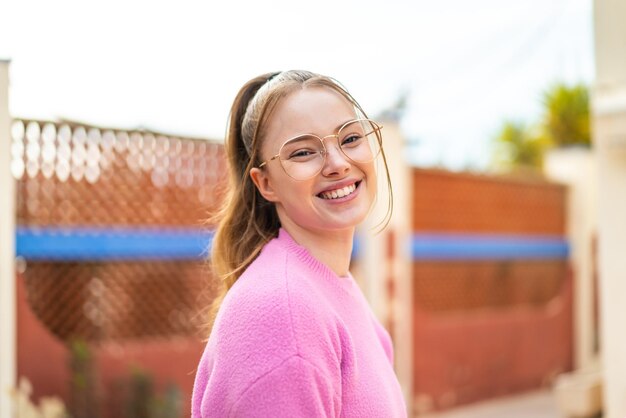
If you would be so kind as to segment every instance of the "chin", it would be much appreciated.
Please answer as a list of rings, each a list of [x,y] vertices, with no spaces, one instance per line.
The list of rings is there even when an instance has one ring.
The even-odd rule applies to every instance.
[[[343,217],[339,219],[335,218],[327,220],[326,225],[328,229],[338,230],[345,229],[354,228],[364,222],[367,217],[368,212],[363,212],[365,213],[356,214],[347,217]]]

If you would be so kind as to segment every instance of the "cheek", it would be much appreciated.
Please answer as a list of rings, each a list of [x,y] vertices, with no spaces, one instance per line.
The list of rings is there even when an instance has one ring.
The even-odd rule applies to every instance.
[[[375,186],[377,183],[377,178],[380,168],[377,168],[374,162],[372,162],[363,167],[363,170],[367,178],[368,183],[370,183],[374,185],[374,189],[376,188]]]
[[[365,169],[365,173],[367,177],[368,193],[371,199],[374,200],[377,194],[378,190],[378,177],[379,169],[377,170],[374,163],[370,163]]]
[[[311,181],[305,182],[299,182],[289,178],[278,185],[278,191],[280,194],[284,203],[294,210],[298,211],[307,210],[311,203],[316,197],[313,192],[314,186]]]

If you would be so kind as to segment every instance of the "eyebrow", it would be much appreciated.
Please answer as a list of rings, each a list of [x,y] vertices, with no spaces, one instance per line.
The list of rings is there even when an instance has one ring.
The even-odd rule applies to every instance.
[[[351,122],[357,120],[356,118],[352,118],[348,119],[338,125],[337,126],[333,131],[336,132],[342,127],[348,123],[349,122]],[[313,134],[317,136],[319,135],[311,132],[307,133],[304,133],[296,136],[296,137],[298,136],[312,134]]]
[[[334,130],[335,132],[339,130],[342,127],[349,122],[356,120],[354,117],[343,122],[337,126]]]
[[[357,118],[350,118],[339,124],[334,130],[334,132],[337,132],[338,130],[349,122],[355,121],[359,119]],[[311,132],[307,132],[309,133],[302,133],[294,136],[286,140],[285,142],[287,142],[293,139],[298,138],[302,136],[308,135],[312,135],[319,136],[318,134]]]

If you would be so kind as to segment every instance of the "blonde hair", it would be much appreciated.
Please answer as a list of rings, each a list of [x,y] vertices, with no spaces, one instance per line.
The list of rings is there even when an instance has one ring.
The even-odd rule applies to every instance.
[[[274,205],[263,198],[252,181],[249,174],[251,169],[260,164],[260,150],[266,124],[279,101],[298,89],[304,89],[308,87],[320,87],[329,88],[340,94],[354,106],[356,112],[363,117],[367,117],[362,108],[341,84],[332,78],[306,71],[291,70],[283,72],[265,74],[254,78],[246,83],[239,91],[231,108],[225,142],[225,149],[229,170],[229,182],[227,194],[222,208],[216,215],[217,227],[212,244],[211,263],[215,275],[220,281],[220,287],[210,309],[209,324],[210,329],[223,299],[228,291],[244,271],[258,255],[265,244],[277,235],[280,225],[279,219]],[[385,154],[381,151],[389,189],[389,202],[386,215],[381,223],[383,227],[388,223],[392,210],[392,191]]]

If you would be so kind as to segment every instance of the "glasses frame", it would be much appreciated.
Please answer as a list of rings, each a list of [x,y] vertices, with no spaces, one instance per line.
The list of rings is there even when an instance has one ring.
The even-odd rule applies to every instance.
[[[358,164],[361,163],[368,163],[375,160],[382,153],[382,136],[380,132],[383,127],[384,126],[372,120],[367,118],[358,118],[345,122],[337,131],[337,133],[328,135],[321,137],[312,133],[297,135],[283,142],[277,154],[262,162],[256,168],[262,168],[273,160],[278,159],[283,170],[288,176],[297,181],[303,181],[312,178],[321,172],[326,161],[327,151],[325,143],[325,139],[333,137],[337,139],[339,149],[341,152],[348,160]],[[310,176],[302,179],[296,178],[288,173],[283,164],[280,154],[284,146],[291,141],[306,136],[311,136],[317,138],[321,142],[323,151],[321,151],[323,159],[320,169]],[[339,135],[346,126],[363,121],[370,123],[374,129],[371,134],[375,134],[380,148],[377,154],[369,161],[356,161],[348,156],[339,143]]]

